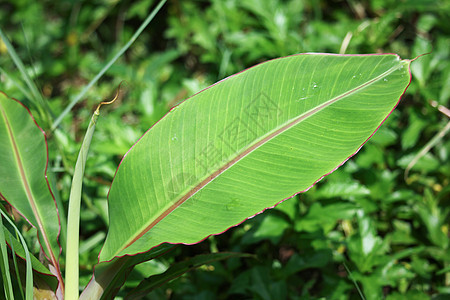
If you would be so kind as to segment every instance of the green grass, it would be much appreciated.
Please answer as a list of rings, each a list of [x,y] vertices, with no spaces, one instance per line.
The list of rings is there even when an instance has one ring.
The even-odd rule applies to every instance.
[[[0,246],[2,257],[2,264],[1,268],[2,272],[3,285],[5,292],[6,299],[24,299],[29,300],[33,299],[33,275],[31,259],[29,250],[25,240],[20,231],[6,213],[2,204],[0,211],[1,216],[0,221],[1,230],[0,231]],[[13,238],[10,232],[6,230],[6,228],[3,223],[3,217],[15,232],[19,240],[25,254],[25,283],[23,286],[23,281],[20,276],[18,268],[18,261],[14,255],[13,257],[14,271],[16,276],[15,280],[11,280],[11,274],[9,269],[8,256],[6,248],[7,244],[6,245],[5,230],[9,236],[9,240],[12,240]],[[19,292],[21,296],[20,298],[14,296],[14,289],[13,282],[18,283],[17,289],[15,293]],[[14,253],[14,243],[10,243],[12,252]]]

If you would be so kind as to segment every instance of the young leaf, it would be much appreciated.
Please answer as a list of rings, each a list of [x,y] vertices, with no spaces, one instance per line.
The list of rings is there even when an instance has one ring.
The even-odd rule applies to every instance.
[[[70,238],[67,239],[66,256],[66,281],[65,300],[79,299],[79,238],[80,216],[81,199],[83,178],[88,154],[93,135],[95,131],[96,123],[100,114],[99,108],[105,104],[111,104],[116,101],[119,94],[120,86],[119,86],[116,95],[111,101],[103,102],[100,103],[92,116],[87,130],[76,162],[70,194],[67,227],[67,234]]]
[[[48,160],[48,152],[45,134],[35,122],[28,109],[18,101],[10,98],[0,92],[0,139],[2,146],[0,153],[0,179],[0,196],[5,199],[32,225],[37,228],[40,242],[43,252],[55,269],[58,280],[62,283],[58,260],[60,252],[60,247],[58,243],[58,237],[60,228],[57,207],[46,176]]]
[[[199,242],[212,234],[218,234],[277,203],[309,188],[324,176],[332,172],[358,151],[377,129],[395,107],[410,81],[409,66],[411,60],[402,60],[396,55],[348,55],[302,54],[269,61],[227,78],[197,94],[173,109],[139,140],[124,157],[116,173],[109,195],[110,228],[99,259],[106,262],[117,256],[130,255],[146,251],[164,242],[190,244]]]
[[[99,116],[99,110],[98,107],[92,116],[79,153],[76,163],[71,187],[69,203],[67,229],[67,235],[72,238],[67,238],[66,255],[66,264],[65,277],[66,281],[65,292],[65,299],[70,300],[79,298],[79,238],[80,216],[82,186],[86,162],[92,138],[95,131],[96,123]]]

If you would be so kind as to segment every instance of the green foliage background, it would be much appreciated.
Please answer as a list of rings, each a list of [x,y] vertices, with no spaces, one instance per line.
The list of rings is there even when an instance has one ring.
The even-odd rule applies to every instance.
[[[73,171],[80,143],[93,111],[102,98],[111,98],[120,81],[127,80],[126,94],[100,117],[87,164],[82,213],[81,243],[82,285],[87,283],[105,235],[108,221],[106,203],[109,186],[121,157],[146,130],[173,106],[199,90],[229,75],[268,59],[301,52],[364,53],[397,53],[404,59],[433,51],[412,63],[413,81],[399,106],[375,135],[354,158],[310,190],[267,211],[220,235],[193,246],[180,246],[157,260],[139,265],[133,272],[119,296],[136,286],[143,278],[162,272],[172,263],[200,253],[227,251],[254,253],[256,258],[234,258],[202,267],[158,288],[147,299],[308,299],[312,298],[341,299],[406,299],[447,299],[450,295],[450,261],[449,228],[450,211],[449,162],[450,140],[444,137],[414,166],[405,181],[405,168],[413,158],[450,120],[435,105],[449,107],[450,91],[450,3],[446,1],[419,0],[327,1],[228,0],[216,1],[173,0],[168,2],[143,34],[64,120],[58,130],[50,131],[50,123],[37,119],[49,136],[51,164],[60,198],[66,206]],[[157,1],[120,1],[112,0],[78,1],[17,0],[0,2],[0,26],[10,39],[56,117],[131,36],[155,5]],[[18,87],[24,84],[4,45],[0,43],[0,89],[34,108]],[[37,253],[38,247],[31,229],[24,234]]]

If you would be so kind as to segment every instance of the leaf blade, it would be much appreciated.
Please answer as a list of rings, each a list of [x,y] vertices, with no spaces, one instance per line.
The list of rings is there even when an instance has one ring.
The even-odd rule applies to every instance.
[[[327,174],[333,171],[355,153],[374,132],[396,105],[409,83],[408,65],[411,61],[402,61],[395,55],[346,56],[307,54],[277,59],[261,64],[230,77],[197,94],[174,109],[147,132],[123,159],[111,187],[109,198],[111,227],[99,260],[109,260],[116,256],[137,253],[164,242],[194,244],[212,234],[218,234],[248,218],[308,188]],[[118,217],[124,213],[131,217],[127,224]],[[279,186],[272,188],[276,179]]]
[[[57,207],[47,179],[48,150],[45,135],[41,128],[36,124],[29,111],[18,101],[8,97],[0,92],[0,139],[3,144],[1,156],[0,175],[2,179],[0,183],[0,195],[4,198],[32,225],[38,229],[40,244],[45,255],[60,275],[58,260],[60,251],[58,240],[60,227]]]

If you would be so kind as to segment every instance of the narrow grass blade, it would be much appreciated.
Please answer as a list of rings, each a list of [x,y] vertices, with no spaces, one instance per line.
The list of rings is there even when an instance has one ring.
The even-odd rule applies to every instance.
[[[5,299],[9,300],[9,299],[13,300],[14,298],[12,283],[10,274],[9,269],[9,262],[7,249],[5,236],[3,230],[3,217],[0,217],[0,224],[1,228],[0,233],[0,240],[1,260],[1,264],[0,264],[3,282],[5,297]]]
[[[23,248],[25,252],[26,260],[26,273],[25,294],[25,299],[28,300],[33,300],[33,276],[31,260],[30,254],[28,248],[24,239],[20,232],[14,223],[9,219],[8,215],[3,212],[3,210],[0,210],[1,215],[7,220],[9,224],[13,227],[17,234],[19,238]],[[3,230],[0,230],[3,233],[0,233],[4,235]]]
[[[424,147],[418,152],[407,166],[405,170],[404,177],[405,181],[409,184],[409,173],[410,171],[419,160],[422,157],[428,153],[435,145],[441,141],[450,130],[450,121],[449,121],[444,128],[441,129]]]
[[[21,299],[25,299],[24,293],[23,290],[23,286],[21,280],[16,257],[15,252],[14,244],[10,243],[11,251],[13,254],[12,256],[13,260],[15,273],[17,282],[19,286],[19,290],[21,294]],[[8,231],[9,240],[11,240],[11,233]],[[18,236],[17,232],[16,235]]]
[[[3,41],[8,50],[8,52],[16,66],[19,70],[21,74],[29,89],[32,96],[29,100],[35,104],[39,111],[41,115],[47,122],[51,122],[50,113],[50,109],[47,103],[43,98],[38,89],[28,74],[23,63],[17,54],[14,48],[6,36],[0,28],[0,37]]]
[[[404,173],[404,180],[409,184],[409,172],[419,160],[422,157],[428,153],[437,143],[443,139],[450,129],[450,122],[448,122],[445,127],[438,132],[420,151],[416,154],[412,160],[407,166]],[[435,101],[431,101],[430,104],[438,109],[438,110],[449,118],[450,118],[450,110],[444,106],[440,105]]]
[[[349,275],[350,280],[351,279],[355,286],[362,300],[366,300],[365,299],[364,295],[357,282],[353,277],[353,276],[350,270],[347,266],[345,262],[343,262],[343,265]]]
[[[6,242],[11,248],[16,255],[25,261],[26,259],[26,255],[25,251],[22,246],[20,240],[19,235],[16,231],[16,235],[8,234],[9,230],[3,225],[3,230],[5,233]],[[30,255],[31,259],[32,269],[46,276],[50,276],[56,280],[56,278],[34,255]],[[8,214],[6,209],[0,202],[0,208],[4,213]],[[56,281],[55,282],[52,286],[56,286]]]
[[[9,79],[23,94],[27,99],[33,99],[33,98],[27,89],[15,78],[5,70],[4,69],[0,67],[0,73],[4,73],[2,74]]]
[[[52,131],[60,124],[62,120],[70,111],[85,95],[88,91],[104,74],[117,60],[133,43],[152,20],[165,3],[168,0],[162,0],[146,19],[131,38],[118,52],[104,67],[83,89],[70,103],[58,117],[54,122],[52,126]]]
[[[16,271],[17,284],[13,284],[20,287],[19,290],[22,296],[20,299],[27,299],[23,292],[26,288],[26,282],[24,286],[22,282],[26,281],[27,264],[31,264],[28,270],[34,270],[33,277],[30,277],[31,273],[29,273],[28,290],[28,300],[35,296],[35,299],[57,299],[55,292],[58,285],[57,278],[35,257],[31,254],[29,254],[29,260],[26,259],[26,250],[20,240],[19,233],[17,229],[14,236],[5,226],[1,226],[2,229],[6,238],[6,242],[11,249],[11,252],[15,254],[12,256]],[[0,209],[5,213],[6,211],[4,207],[0,203]]]

